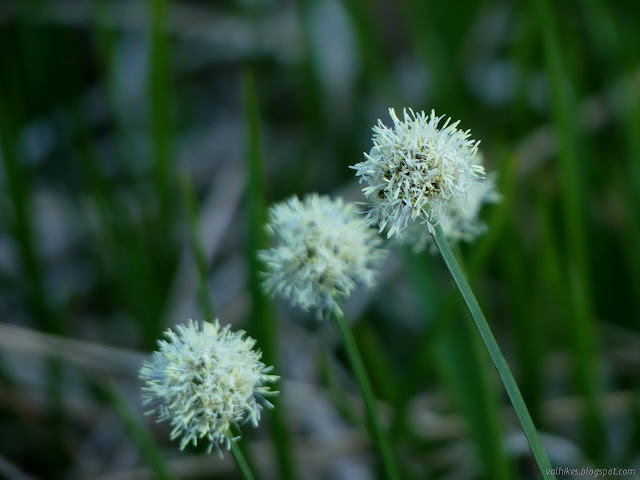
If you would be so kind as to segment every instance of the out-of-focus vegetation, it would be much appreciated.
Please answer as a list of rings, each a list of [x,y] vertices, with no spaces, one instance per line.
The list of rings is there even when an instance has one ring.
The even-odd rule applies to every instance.
[[[219,1],[3,0],[0,13],[0,478],[236,478],[230,455],[206,457],[199,448],[181,452],[168,439],[168,428],[143,416],[136,371],[165,328],[192,318],[212,318],[249,330],[283,379],[277,406],[257,431],[245,426],[241,445],[260,478],[374,478],[382,474],[366,434],[354,381],[332,326],[262,296],[256,250],[265,246],[262,227],[265,206],[286,196],[314,191],[363,200],[351,166],[370,148],[370,127],[380,118],[388,122],[387,107],[435,110],[457,119],[480,140],[487,169],[498,172],[502,202],[486,209],[487,234],[456,251],[516,377],[554,466],[640,469],[640,3],[633,1],[475,1],[253,0]],[[392,253],[373,291],[359,291],[345,306],[383,411],[403,478],[498,479],[537,478],[536,468],[502,388],[440,258],[391,247]]]

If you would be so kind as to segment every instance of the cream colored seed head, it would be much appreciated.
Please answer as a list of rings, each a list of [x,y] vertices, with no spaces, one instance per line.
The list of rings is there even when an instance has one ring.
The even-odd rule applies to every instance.
[[[388,229],[388,237],[395,235],[400,236],[412,221],[423,221],[430,232],[442,220],[449,206],[458,200],[463,201],[470,188],[484,173],[483,166],[474,163],[478,142],[471,139],[469,131],[462,131],[457,128],[459,122],[450,123],[450,117],[439,127],[444,116],[436,116],[433,109],[430,115],[405,109],[403,121],[399,119],[391,108],[389,112],[394,124],[393,128],[386,127],[380,119],[373,129],[373,146],[370,152],[365,154],[365,160],[351,167],[367,186],[363,190],[369,207],[366,217],[367,225],[379,225],[380,231]]]
[[[165,333],[167,340],[158,340],[159,350],[153,353],[150,361],[146,361],[140,371],[140,378],[146,383],[143,387],[143,404],[153,406],[146,414],[157,414],[158,422],[169,421],[172,427],[171,439],[180,438],[180,449],[184,449],[187,444],[197,445],[198,440],[204,439],[209,443],[207,453],[215,446],[220,451],[221,444],[230,449],[228,432],[231,425],[249,421],[256,427],[260,419],[262,407],[272,407],[265,397],[278,394],[265,384],[277,381],[279,377],[268,373],[273,369],[261,362],[261,351],[253,349],[255,340],[245,335],[244,331],[232,332],[228,325],[222,328],[217,320],[212,323],[204,322],[198,323],[190,320],[187,324],[177,326],[174,333],[170,328]]]
[[[269,210],[267,230],[274,241],[273,247],[259,253],[266,267],[264,287],[268,293],[287,297],[293,304],[303,308],[316,310],[320,319],[332,311],[339,311],[338,300],[350,295],[357,283],[372,286],[376,268],[384,253],[380,248],[381,242],[375,231],[364,226],[361,217],[357,215],[354,204],[312,193],[301,200],[296,196],[275,205]]]
[[[486,231],[486,225],[480,217],[481,208],[485,205],[499,202],[501,197],[496,188],[496,175],[488,174],[485,178],[481,179],[470,187],[465,198],[454,200],[441,220],[440,224],[446,237],[450,243],[454,244],[461,241],[466,242],[471,242]],[[424,224],[418,221],[411,221],[408,226],[398,239],[401,243],[412,246],[416,252],[429,248],[433,252],[437,251],[433,238]],[[478,157],[479,164],[482,160]]]

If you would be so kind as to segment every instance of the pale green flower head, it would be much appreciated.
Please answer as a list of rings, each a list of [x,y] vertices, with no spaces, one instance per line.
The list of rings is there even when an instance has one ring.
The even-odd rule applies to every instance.
[[[480,212],[485,205],[498,203],[501,197],[496,188],[496,175],[492,173],[472,184],[464,197],[454,199],[439,222],[448,241],[453,244],[460,242],[472,242],[486,231],[486,225],[480,217]],[[411,221],[398,239],[401,243],[412,246],[416,252],[421,251],[428,247],[433,252],[437,251],[433,238],[423,223],[419,221]],[[483,160],[480,151],[476,158],[476,163],[482,166]]]
[[[180,438],[180,450],[190,443],[195,446],[202,438],[209,443],[207,453],[215,446],[220,452],[220,446],[230,447],[228,432],[231,425],[250,421],[254,426],[258,426],[263,406],[272,407],[265,397],[278,394],[265,384],[277,381],[279,377],[268,373],[273,369],[261,362],[261,351],[253,349],[255,340],[245,335],[244,331],[232,332],[228,325],[222,328],[218,321],[197,323],[189,319],[188,324],[178,325],[173,332],[170,328],[165,333],[167,340],[158,340],[158,351],[154,352],[150,361],[146,361],[140,371],[140,378],[146,383],[143,387],[143,404],[154,406],[147,414],[157,414],[158,422],[169,421],[173,429],[170,436],[172,440]]]
[[[365,160],[353,166],[360,181],[368,184],[363,190],[369,207],[366,217],[367,225],[377,225],[381,232],[387,228],[387,237],[400,236],[412,221],[423,221],[430,232],[442,220],[450,206],[457,201],[464,201],[470,188],[484,173],[483,167],[474,162],[479,142],[471,139],[469,131],[462,131],[457,128],[459,122],[450,123],[450,117],[440,124],[445,116],[437,116],[433,110],[430,115],[405,109],[402,122],[396,115],[394,110],[390,108],[389,112],[394,124],[392,128],[385,126],[380,119],[373,129],[373,146],[370,152],[364,154]]]
[[[337,301],[349,296],[357,284],[372,286],[377,267],[385,252],[380,248],[381,242],[375,231],[364,226],[362,218],[358,215],[354,204],[312,193],[301,200],[296,196],[270,207],[266,228],[274,243],[273,247],[259,252],[266,269],[263,286],[268,293],[285,297],[293,304],[308,310],[315,309],[320,319],[332,311],[341,312]]]

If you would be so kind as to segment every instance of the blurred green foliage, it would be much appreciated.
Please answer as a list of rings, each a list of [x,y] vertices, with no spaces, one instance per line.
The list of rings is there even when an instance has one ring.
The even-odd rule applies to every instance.
[[[6,0],[0,6],[0,304],[2,322],[60,336],[149,352],[165,327],[187,319],[179,315],[219,318],[249,329],[282,377],[312,385],[324,394],[346,429],[364,429],[349,392],[355,391],[343,354],[323,328],[300,312],[277,308],[261,294],[256,250],[263,247],[264,207],[289,195],[317,191],[362,200],[350,166],[370,147],[370,127],[380,118],[387,123],[387,106],[431,110],[453,116],[480,141],[488,169],[498,172],[502,202],[483,211],[488,233],[457,251],[491,325],[511,365],[554,465],[639,466],[640,444],[640,5],[637,1],[407,1],[395,2],[354,0],[120,1]],[[385,403],[396,451],[405,478],[535,478],[535,466],[516,438],[518,430],[499,383],[438,257],[395,250],[373,294],[358,296],[346,310],[355,314],[354,330],[378,398]],[[126,394],[116,394],[109,378],[95,378],[58,358],[16,357],[13,346],[0,340],[0,459],[39,478],[80,478],[135,468],[139,459],[118,462],[118,446],[129,446],[165,477],[180,454],[162,429],[141,433],[133,415],[140,413],[135,377],[122,381]],[[296,391],[285,386],[275,413],[268,418],[265,434],[243,428],[252,462],[264,478],[316,478],[312,472],[337,475],[332,440],[317,434],[330,417],[303,420]],[[275,458],[249,444],[274,439]],[[81,415],[73,404],[93,405],[95,415]],[[225,477],[214,469],[184,476]],[[318,352],[309,347],[312,338],[325,345]],[[363,465],[361,457],[343,452],[354,464]],[[323,458],[312,467],[308,450]],[[123,422],[96,421],[114,414]],[[91,386],[103,381],[103,393]]]

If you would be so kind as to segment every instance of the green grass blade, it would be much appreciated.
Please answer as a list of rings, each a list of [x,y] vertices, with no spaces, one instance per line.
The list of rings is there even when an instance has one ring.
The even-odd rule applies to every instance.
[[[25,106],[17,69],[18,62],[16,48],[4,48],[0,43],[0,54],[8,54],[11,61],[7,61],[7,69],[0,77],[0,162],[4,175],[3,189],[5,189],[9,208],[3,214],[7,216],[8,229],[12,238],[23,283],[25,305],[33,322],[39,329],[50,333],[63,334],[67,329],[68,323],[63,311],[55,303],[48,292],[44,271],[38,252],[32,216],[33,212],[31,170],[25,163],[19,152],[17,140],[24,122]],[[52,358],[46,362],[46,392],[49,411],[47,416],[48,432],[55,439],[61,434],[66,418],[63,401],[63,365],[58,359]],[[59,451],[52,449],[42,461],[53,469],[59,468]]]
[[[526,261],[525,254],[521,250],[521,244],[515,232],[510,232],[506,239],[500,264],[505,276],[505,287],[508,293],[508,306],[512,319],[511,323],[518,362],[518,370],[521,389],[534,421],[539,424],[542,420],[542,405],[543,395],[542,368],[544,356],[543,334],[544,316],[536,318],[538,298],[532,294],[530,282],[527,276],[532,270]]]
[[[396,408],[392,432],[396,436],[407,427],[406,408],[411,396],[424,381],[423,376],[429,364],[448,388],[449,393],[467,422],[480,462],[483,466],[487,478],[501,479],[510,478],[510,468],[502,445],[498,403],[491,385],[489,367],[468,321],[460,316],[458,297],[455,289],[445,296],[436,280],[428,278],[432,262],[427,252],[417,256],[412,254],[407,260],[411,280],[420,294],[423,318],[434,317],[431,323],[425,326],[405,382]],[[426,290],[436,292],[430,295],[436,298],[427,299],[422,293]],[[436,312],[429,312],[429,307]]]
[[[515,410],[543,478],[548,479],[556,479],[551,473],[551,465],[540,441],[537,431],[528,411],[514,378],[480,307],[459,265],[448,244],[441,227],[437,224],[433,237],[438,249],[462,296],[484,342],[493,363],[504,385],[508,395]]]
[[[97,225],[96,240],[92,244],[102,261],[103,267],[113,289],[113,294],[123,302],[137,324],[141,341],[145,349],[150,351],[155,348],[157,339],[161,332],[161,325],[159,321],[163,304],[157,277],[138,227],[127,211],[121,204],[106,178],[103,167],[104,158],[100,155],[91,135],[85,128],[86,120],[77,110],[75,114],[76,138],[76,160],[87,196],[96,212]]]
[[[250,327],[263,351],[263,360],[277,369],[278,346],[277,341],[277,328],[269,299],[262,290],[260,274],[263,268],[257,254],[260,249],[265,248],[267,243],[264,228],[266,214],[261,165],[261,146],[258,103],[254,81],[251,73],[246,71],[243,78],[246,128],[246,158],[248,175],[247,188],[247,249],[249,286],[252,302]],[[295,478],[295,472],[289,436],[284,415],[280,405],[285,394],[281,386],[280,395],[272,400],[275,408],[270,410],[271,432],[277,455],[280,478],[284,480]]]
[[[147,462],[156,479],[163,480],[172,480],[176,478],[171,473],[164,460],[164,456],[155,443],[153,439],[135,415],[122,395],[111,383],[100,386],[100,392],[113,407],[119,417],[125,426],[129,434],[139,448],[140,452]]]
[[[630,39],[624,37],[621,22],[617,21],[608,3],[600,0],[586,0],[584,4],[586,23],[594,48],[605,68],[602,70],[608,74],[606,79],[612,83],[622,80],[621,87],[625,105],[619,119],[626,156],[626,177],[618,182],[627,187],[624,196],[627,220],[620,227],[620,237],[628,262],[628,274],[635,298],[636,318],[640,318],[640,253],[637,247],[640,242],[640,225],[638,221],[640,208],[640,134],[640,102],[636,91],[637,87],[629,78],[634,76],[638,65],[637,45]],[[627,448],[629,458],[640,442],[640,374],[636,383],[638,400],[632,410],[633,425]]]
[[[510,470],[502,444],[498,403],[491,382],[489,367],[471,323],[465,315],[460,315],[459,303],[455,303],[458,308],[449,311],[454,313],[447,318],[443,333],[435,342],[433,356],[433,360],[455,401],[466,419],[479,456],[480,463],[484,465],[485,477],[497,480],[510,478]]]
[[[356,339],[357,345],[365,364],[369,366],[371,384],[380,399],[384,401],[390,401],[394,398],[398,388],[396,380],[391,364],[388,352],[373,328],[368,324],[364,322],[358,322],[354,327],[353,332]]]
[[[211,322],[214,318],[214,308],[209,294],[207,280],[207,263],[205,254],[198,225],[196,199],[191,182],[188,176],[184,174],[181,180],[183,200],[189,228],[189,235],[191,247],[199,277],[199,298],[201,307],[205,320]]]
[[[357,425],[360,421],[359,417],[346,395],[344,390],[338,381],[334,372],[330,361],[328,352],[323,348],[317,355],[315,364],[318,377],[320,384],[326,391],[335,409],[346,423],[353,425]]]
[[[576,385],[587,404],[583,421],[585,449],[594,458],[601,457],[606,450],[603,446],[605,428],[598,406],[598,375],[594,374],[597,370],[597,344],[591,300],[589,273],[587,258],[587,238],[583,208],[582,175],[585,170],[586,149],[580,149],[576,103],[565,60],[562,56],[562,45],[558,37],[554,8],[548,0],[535,0],[539,33],[542,39],[551,94],[553,121],[557,138],[562,184],[563,222],[566,236],[568,296],[572,299],[569,320],[570,340],[573,356],[573,377]]]
[[[385,473],[386,477],[391,480],[397,480],[400,478],[389,441],[389,435],[383,431],[376,406],[376,402],[365,367],[363,363],[353,335],[343,315],[339,313],[335,313],[331,316],[342,340],[346,354],[360,390],[364,405],[370,431],[373,440],[379,452]]]
[[[155,190],[155,196],[158,202],[158,220],[161,233],[168,234],[174,206],[172,187],[173,169],[172,165],[173,145],[173,133],[171,117],[171,97],[170,72],[168,58],[168,44],[165,33],[167,21],[167,0],[149,0],[150,39],[148,85],[148,92],[151,147],[152,173]]]

